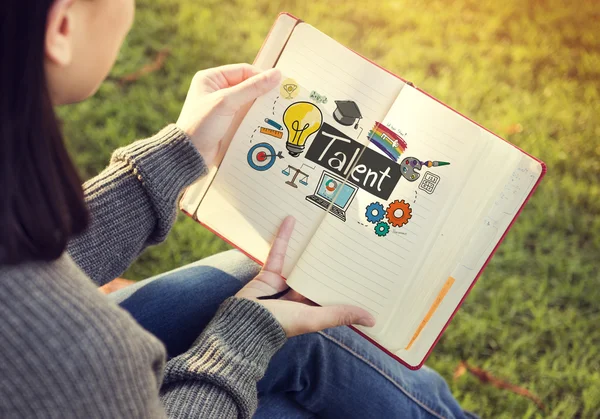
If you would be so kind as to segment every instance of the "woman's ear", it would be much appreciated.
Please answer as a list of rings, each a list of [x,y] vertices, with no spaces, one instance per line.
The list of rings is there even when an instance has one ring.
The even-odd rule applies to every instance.
[[[73,51],[73,35],[74,13],[72,6],[75,0],[55,0],[49,11],[47,21],[45,39],[45,57],[50,61],[58,66],[65,67],[71,63]]]

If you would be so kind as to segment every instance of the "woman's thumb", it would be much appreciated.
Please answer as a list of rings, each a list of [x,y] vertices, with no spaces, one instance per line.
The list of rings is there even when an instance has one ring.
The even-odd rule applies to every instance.
[[[281,72],[277,69],[271,69],[251,77],[240,83],[234,86],[224,89],[224,94],[227,105],[231,107],[238,108],[252,101],[271,90],[278,84],[281,79]]]
[[[318,323],[318,330],[322,330],[328,328],[347,325],[360,325],[368,327],[371,327],[375,325],[375,318],[367,311],[361,308],[349,305],[336,305],[338,306],[313,307]]]

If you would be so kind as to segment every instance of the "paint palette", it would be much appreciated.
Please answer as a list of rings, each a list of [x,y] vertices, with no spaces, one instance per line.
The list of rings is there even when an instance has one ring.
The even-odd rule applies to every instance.
[[[400,164],[401,168],[401,173],[404,178],[411,182],[415,181],[421,176],[418,172],[422,167],[421,162],[417,159],[413,157],[407,157],[409,158],[404,158]]]

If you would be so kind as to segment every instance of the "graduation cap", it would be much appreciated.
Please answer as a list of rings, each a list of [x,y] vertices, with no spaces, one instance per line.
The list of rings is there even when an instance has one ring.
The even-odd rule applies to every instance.
[[[357,105],[354,101],[335,101],[337,107],[333,114],[335,120],[342,125],[346,126],[350,126],[356,121],[355,129],[357,129],[359,120],[363,117]]]

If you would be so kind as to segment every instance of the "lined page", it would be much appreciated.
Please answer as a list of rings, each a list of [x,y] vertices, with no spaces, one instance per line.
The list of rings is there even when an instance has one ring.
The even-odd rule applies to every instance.
[[[539,162],[520,152],[513,147],[509,146],[520,155],[518,166],[511,173],[490,210],[477,226],[477,231],[465,245],[465,254],[451,269],[449,275],[456,280],[448,293],[423,329],[410,350],[402,349],[395,353],[411,365],[418,365],[426,355],[461,300],[483,267],[490,254],[499,242],[520,208],[524,203],[542,173],[542,168]],[[501,143],[501,141],[485,131],[484,135],[494,142]]]
[[[336,108],[335,100],[351,100],[357,102],[364,119],[377,121],[381,121],[405,84],[403,81],[356,54],[310,25],[301,22],[294,30],[276,66],[285,74],[290,76],[309,91],[314,91],[327,98],[327,103],[320,105],[323,112],[333,114]],[[361,138],[364,142],[369,127],[365,127]]]
[[[407,141],[407,147],[400,158],[427,161],[449,162],[447,165],[420,169],[417,182],[401,178],[389,198],[384,200],[360,188],[346,214],[346,223],[328,214],[299,260],[289,279],[290,286],[320,304],[356,304],[368,310],[379,320],[376,327],[365,331],[374,336],[385,330],[393,310],[406,291],[413,283],[426,280],[415,275],[435,235],[445,222],[448,209],[454,205],[472,170],[472,162],[480,158],[487,144],[481,138],[479,128],[440,105],[410,87],[406,86],[382,122]],[[383,237],[375,233],[376,224],[368,220],[366,212],[370,204],[379,204],[386,210],[395,200],[409,206],[411,216],[407,223],[398,227],[387,222],[387,217],[382,218],[389,230]],[[439,180],[430,194],[425,182],[427,172]],[[407,105],[415,112],[407,115]],[[370,149],[378,150],[373,144]]]
[[[307,183],[312,183],[314,164],[301,157],[293,158],[288,155],[283,140],[271,137],[260,132],[260,127],[264,125],[265,115],[273,117],[273,107],[279,92],[279,87],[256,101],[246,116],[234,137],[211,186],[197,213],[199,220],[224,237],[259,260],[265,261],[271,242],[284,218],[288,215],[293,215],[296,219],[296,225],[288,249],[284,274],[287,276],[324,214],[305,200],[307,186],[300,183],[304,176],[298,176],[295,182],[297,189],[285,183],[292,180],[292,176],[283,175],[290,165],[300,168],[308,175]],[[260,146],[263,153],[270,153],[269,146],[275,153],[273,165],[268,170],[260,171],[251,167],[248,160],[251,147],[267,143],[269,147]],[[280,115],[287,103],[276,104],[275,114]]]
[[[284,217],[292,214],[297,220],[296,228],[291,240],[287,255],[284,275],[288,275],[325,213],[322,209],[307,201],[306,196],[313,195],[324,169],[305,158],[306,151],[299,157],[291,157],[286,149],[287,128],[281,127],[282,138],[278,138],[262,133],[261,128],[278,129],[265,123],[266,118],[283,126],[282,115],[288,106],[299,101],[307,101],[317,104],[322,114],[324,123],[337,124],[332,115],[336,109],[336,100],[351,100],[358,103],[362,117],[358,122],[361,128],[335,126],[355,141],[367,143],[366,134],[375,120],[382,119],[404,84],[401,80],[370,63],[307,24],[299,24],[294,31],[275,67],[281,69],[285,79],[293,79],[298,87],[293,99],[284,98],[279,87],[255,102],[237,131],[210,187],[197,212],[198,219],[212,229],[259,260],[264,261],[276,231]],[[250,148],[259,143],[267,143],[281,155],[268,170],[258,171],[251,168],[247,161]],[[285,184],[292,178],[283,172],[298,169],[309,176],[304,185],[300,183],[301,175],[296,180],[297,189]],[[328,100],[317,101],[309,96],[313,92]],[[307,151],[314,136],[307,141]]]
[[[447,282],[456,263],[467,251],[466,245],[476,233],[480,222],[493,205],[496,197],[513,169],[519,163],[520,153],[515,148],[500,140],[490,141],[486,152],[471,170],[470,177],[454,205],[448,209],[447,219],[427,253],[427,257],[422,262],[417,276],[428,279],[422,283],[416,282],[408,289],[405,300],[399,303],[394,317],[395,323],[403,323],[409,331],[409,336],[416,329]],[[407,344],[410,339],[407,335],[400,345]],[[460,286],[454,279],[454,287]],[[396,342],[401,342],[397,336]]]

